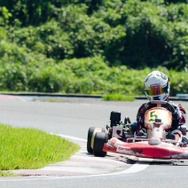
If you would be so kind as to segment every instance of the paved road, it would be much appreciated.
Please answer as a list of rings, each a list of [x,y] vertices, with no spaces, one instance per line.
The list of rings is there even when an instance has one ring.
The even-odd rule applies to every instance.
[[[31,127],[41,129],[46,131],[60,134],[64,134],[81,138],[86,139],[87,131],[90,126],[98,126],[100,127],[105,125],[109,118],[110,112],[113,110],[117,110],[122,112],[122,118],[126,115],[130,117],[133,121],[135,119],[137,108],[145,101],[125,102],[103,102],[99,100],[89,100],[85,101],[79,100],[71,101],[67,99],[62,103],[54,103],[34,101],[34,102],[23,99],[0,99],[0,122],[9,124],[13,126]],[[166,164],[158,164],[140,163],[132,165],[127,164],[129,168],[119,173],[114,173],[101,175],[72,177],[29,177],[7,178],[0,178],[0,187],[18,187],[20,188],[25,187],[29,188],[38,187],[42,188],[51,187],[100,187],[144,187],[187,187],[188,183],[188,166],[185,165],[177,166]],[[186,109],[188,112],[188,102],[181,102]]]
[[[20,126],[38,128],[46,131],[60,134],[64,134],[77,137],[86,139],[88,127],[93,126],[104,127],[109,120],[111,110],[122,111],[122,120],[127,114],[131,119],[135,120],[137,110],[139,105],[141,105],[143,101],[131,102],[101,102],[101,100],[97,100],[95,99],[91,100],[73,99],[70,103],[70,99],[66,99],[64,103],[48,102],[41,102],[37,101],[33,102],[30,102],[26,100],[5,100],[0,100],[0,121],[14,126]]]

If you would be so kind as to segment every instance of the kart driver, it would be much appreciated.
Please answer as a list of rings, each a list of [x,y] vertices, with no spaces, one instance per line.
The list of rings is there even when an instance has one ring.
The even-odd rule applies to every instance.
[[[166,130],[167,135],[165,136],[170,139],[174,139],[176,134],[180,131],[182,131],[183,135],[186,135],[186,131],[185,120],[185,115],[186,113],[184,109],[181,105],[176,105],[173,103],[168,101],[170,91],[170,80],[166,75],[161,72],[157,71],[154,71],[147,75],[147,76],[144,83],[145,91],[146,95],[150,102],[146,103],[143,104],[139,109],[137,115],[137,119],[138,127],[135,133],[135,136],[145,136],[147,131],[145,127],[144,126],[144,115],[147,110],[151,108],[156,106],[156,104],[152,104],[151,101],[167,101],[173,106],[173,108],[168,105],[162,103],[162,107],[166,108],[168,110],[172,113],[172,125],[170,129]],[[182,140],[185,145],[188,143],[186,137],[183,137],[183,140]]]

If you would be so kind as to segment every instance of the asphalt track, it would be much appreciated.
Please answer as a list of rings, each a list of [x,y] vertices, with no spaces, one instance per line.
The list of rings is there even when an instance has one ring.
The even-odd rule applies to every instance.
[[[62,135],[66,135],[79,138],[76,142],[82,145],[82,149],[68,161],[51,166],[45,167],[45,171],[51,172],[51,175],[37,174],[30,176],[25,176],[13,178],[0,178],[0,187],[18,187],[20,188],[25,187],[29,188],[38,187],[42,188],[45,187],[94,187],[150,187],[188,187],[188,166],[185,164],[174,165],[166,163],[139,162],[132,165],[128,160],[121,156],[108,155],[106,158],[96,158],[86,153],[85,142],[87,135],[87,131],[90,126],[104,127],[108,120],[111,111],[113,110],[122,111],[122,120],[126,114],[128,116],[134,121],[138,107],[145,101],[139,100],[132,102],[105,102],[98,99],[86,100],[78,99],[65,99],[60,103],[53,103],[47,102],[33,101],[29,98],[0,97],[0,122],[16,126],[37,128],[48,132]],[[184,107],[188,112],[188,102],[180,102]],[[53,171],[59,172],[59,174],[54,174],[52,173],[52,168],[57,169]],[[68,167],[68,172],[64,169]]]

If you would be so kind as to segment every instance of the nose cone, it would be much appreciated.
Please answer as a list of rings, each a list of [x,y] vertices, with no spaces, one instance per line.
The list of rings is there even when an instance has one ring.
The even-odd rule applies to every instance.
[[[162,141],[158,138],[153,138],[155,137],[151,138],[150,138],[148,142],[150,145],[159,145],[161,142]]]

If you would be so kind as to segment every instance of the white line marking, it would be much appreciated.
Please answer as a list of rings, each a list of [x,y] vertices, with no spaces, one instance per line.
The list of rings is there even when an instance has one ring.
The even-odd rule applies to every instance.
[[[133,165],[129,168],[123,171],[119,172],[103,174],[93,175],[77,176],[61,176],[63,177],[52,176],[54,177],[50,176],[32,177],[28,177],[24,178],[23,177],[19,178],[19,177],[15,179],[9,179],[3,180],[5,179],[0,180],[0,182],[12,182],[27,181],[31,181],[42,180],[40,179],[44,180],[48,179],[48,180],[52,179],[50,180],[61,179],[79,179],[86,178],[99,177],[112,176],[124,174],[136,173],[141,171],[147,168],[150,165],[133,164],[135,165]]]
[[[79,141],[87,142],[87,140],[85,139],[80,138],[71,136],[64,135],[62,134],[58,134],[52,133],[50,134],[54,134],[63,138],[65,138]]]
[[[141,164],[135,164],[133,165],[128,169],[122,172],[123,174],[136,173],[146,169],[149,165],[150,164],[143,164],[145,165]]]

